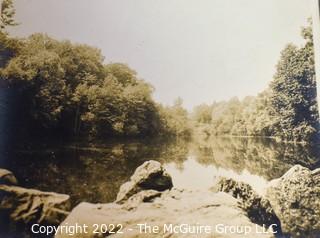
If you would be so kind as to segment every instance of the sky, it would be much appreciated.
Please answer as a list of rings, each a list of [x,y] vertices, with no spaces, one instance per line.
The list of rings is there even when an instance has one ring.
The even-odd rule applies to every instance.
[[[139,77],[152,84],[155,88],[154,99],[164,104],[171,104],[178,96],[183,99],[185,107],[189,109],[202,103],[210,103],[214,101],[227,100],[235,96],[242,98],[249,95],[254,95],[266,89],[275,72],[275,66],[279,58],[281,50],[290,42],[299,45],[304,44],[300,35],[301,27],[307,25],[307,20],[311,15],[311,4],[306,0],[66,0],[14,0],[16,11],[16,20],[21,24],[10,29],[10,33],[15,36],[25,37],[36,32],[43,32],[57,39],[66,39],[79,43],[84,43],[100,48],[105,58],[105,63],[114,62],[126,63],[137,72]]]

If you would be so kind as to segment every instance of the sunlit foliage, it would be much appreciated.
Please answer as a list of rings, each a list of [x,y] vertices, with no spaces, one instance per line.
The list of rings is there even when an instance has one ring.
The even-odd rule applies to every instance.
[[[305,40],[305,44],[301,48],[289,43],[282,52],[278,63],[276,67],[276,72],[269,88],[255,97],[247,97],[241,101],[235,98],[225,102],[216,102],[211,105],[200,105],[194,109],[193,118],[202,132],[208,136],[213,135],[262,136],[266,136],[277,137],[287,141],[315,141],[318,137],[319,123],[316,96],[316,85],[314,67],[312,31],[310,26],[302,29],[302,35]]]
[[[189,129],[187,125],[187,113],[182,108],[181,103],[172,107],[164,107],[155,103],[152,97],[153,87],[138,77],[136,72],[124,64],[116,63],[104,64],[104,58],[98,49],[85,45],[73,44],[68,41],[58,41],[42,34],[34,34],[28,38],[20,41],[20,51],[8,61],[1,71],[1,77],[16,94],[19,102],[19,109],[23,120],[22,125],[29,128],[29,132],[47,132],[70,135],[88,135],[92,137],[104,137],[119,136],[123,137],[154,136],[158,135],[167,136],[185,135]]]

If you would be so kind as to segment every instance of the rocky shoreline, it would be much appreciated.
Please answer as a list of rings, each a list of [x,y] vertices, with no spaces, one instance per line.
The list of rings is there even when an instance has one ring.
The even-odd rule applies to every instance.
[[[48,237],[56,233],[55,237],[59,238],[70,237],[104,237],[108,236],[117,237],[244,237],[273,237],[277,234],[291,234],[295,237],[317,237],[320,233],[320,169],[311,170],[296,164],[280,178],[270,181],[263,194],[259,195],[247,184],[223,177],[208,191],[183,190],[174,187],[171,177],[158,161],[147,161],[135,170],[129,181],[121,186],[115,202],[104,204],[93,204],[82,202],[71,210],[69,195],[46,192],[19,187],[16,178],[9,170],[0,169],[0,219],[7,219],[16,224],[22,224],[29,228],[36,224],[35,230],[41,226],[46,227],[56,227],[50,232]],[[67,227],[82,227],[75,232]]]
[[[18,186],[17,178],[9,171],[4,169],[0,169],[0,220],[8,220],[15,225],[22,226],[24,225],[28,226],[35,223],[42,224],[46,224],[59,225],[64,218],[69,215],[70,207],[70,199],[69,195],[61,194],[50,192],[44,192],[33,189],[28,189]]]

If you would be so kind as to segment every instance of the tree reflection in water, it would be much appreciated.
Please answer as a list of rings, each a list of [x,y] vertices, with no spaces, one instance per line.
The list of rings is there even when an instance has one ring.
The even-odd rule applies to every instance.
[[[310,168],[317,167],[318,148],[291,144],[278,143],[271,139],[243,138],[212,138],[208,140],[195,140],[191,142],[182,141],[141,141],[113,142],[106,143],[99,142],[89,143],[73,142],[66,145],[62,143],[36,143],[20,149],[8,152],[7,161],[1,161],[0,167],[7,168],[15,173],[22,186],[40,189],[46,191],[52,191],[71,195],[74,206],[81,201],[96,202],[109,202],[114,200],[121,184],[127,181],[133,173],[135,169],[145,161],[152,159],[157,160],[164,164],[173,177],[173,181],[181,184],[181,180],[188,187],[200,188],[211,184],[216,176],[233,176],[238,175],[248,179],[262,182],[279,177],[287,171],[292,165],[297,163]]]

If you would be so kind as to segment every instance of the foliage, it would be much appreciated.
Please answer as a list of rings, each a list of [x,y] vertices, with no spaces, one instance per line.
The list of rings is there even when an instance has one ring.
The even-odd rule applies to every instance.
[[[182,106],[182,99],[177,99],[173,106],[164,106],[155,102],[152,97],[153,87],[138,77],[137,73],[126,65],[121,63],[104,64],[104,58],[99,49],[81,44],[73,44],[68,41],[58,41],[42,34],[35,34],[25,39],[12,39],[4,31],[6,27],[16,25],[14,19],[15,11],[12,0],[3,0],[1,4],[0,23],[0,73],[1,85],[5,84],[13,93],[17,99],[21,127],[27,129],[28,133],[34,132],[47,133],[52,132],[65,135],[88,135],[92,137],[108,137],[115,136],[128,137],[151,136],[174,136],[189,137],[191,133],[191,123],[187,112]],[[281,56],[276,68],[276,72],[270,86],[256,97],[247,97],[240,101],[236,96],[228,101],[216,102],[210,105],[204,104],[195,107],[192,118],[197,128],[208,136],[214,135],[273,136],[292,141],[311,141],[317,138],[319,128],[313,53],[312,31],[310,26],[302,29],[302,35],[306,42],[301,48],[290,44],[281,52]]]
[[[212,120],[212,106],[206,104],[202,104],[200,105],[199,105],[194,108],[192,117],[193,119],[194,120],[199,123],[210,123]]]
[[[15,91],[20,102],[20,109],[24,119],[24,126],[30,127],[28,131],[49,132],[71,135],[89,135],[93,137],[124,136],[137,136],[174,135],[182,134],[187,120],[187,113],[177,105],[164,109],[152,99],[153,87],[137,77],[137,73],[126,65],[118,63],[104,64],[104,58],[98,49],[85,45],[73,44],[68,41],[58,41],[42,34],[35,34],[19,42],[21,46],[17,54],[11,58],[1,71],[1,76],[11,89]],[[177,114],[168,116],[169,111]]]
[[[311,27],[307,28],[304,28],[302,32],[307,44],[300,48],[290,44],[282,51],[280,60],[277,66],[277,71],[271,86],[272,91],[271,102],[273,109],[275,110],[280,130],[276,132],[277,136],[283,137],[289,140],[311,140],[316,138],[318,127],[318,114],[316,96],[316,85],[314,67],[314,57],[312,40]]]
[[[20,47],[20,41],[16,39],[8,37],[8,35],[0,31],[0,68],[5,66],[12,57],[19,51]]]
[[[11,0],[2,0],[0,7],[0,31],[4,31],[7,26],[13,26],[17,25],[17,24],[14,19],[15,14],[15,10],[13,5],[13,1]]]
[[[216,102],[209,106],[203,107],[200,115],[208,115],[211,111],[211,119],[206,121],[200,120],[198,126],[207,136],[212,135],[218,136],[219,135],[253,136],[272,136],[274,123],[272,115],[270,111],[270,103],[268,99],[269,93],[266,91],[255,97],[247,97],[241,101],[235,97],[228,101]],[[198,118],[199,108],[194,111],[194,118]]]
[[[193,119],[198,123],[198,127],[207,135],[230,135],[253,136],[274,136],[289,141],[314,141],[318,136],[318,114],[316,96],[316,85],[314,67],[312,36],[312,31],[310,26],[302,29],[302,35],[306,41],[303,47],[298,47],[290,44],[281,52],[281,56],[276,68],[276,73],[268,89],[264,91],[255,97],[247,97],[240,102],[236,97],[226,102],[216,102],[211,105],[200,105],[194,109]]]
[[[189,120],[188,113],[182,106],[183,103],[181,98],[177,98],[174,103],[175,104],[171,107],[164,107],[160,105],[158,105],[159,109],[161,122],[162,132],[168,135],[178,135],[179,137],[188,138],[191,136],[191,129],[192,127]]]

